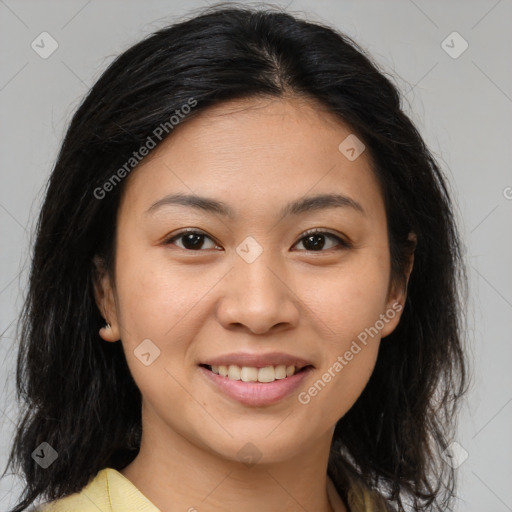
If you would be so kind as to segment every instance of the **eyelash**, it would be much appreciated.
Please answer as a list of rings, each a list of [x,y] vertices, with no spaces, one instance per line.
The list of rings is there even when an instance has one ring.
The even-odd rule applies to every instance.
[[[327,236],[336,240],[341,247],[338,249],[334,248],[334,247],[326,250],[314,251],[305,249],[308,252],[326,252],[332,250],[337,250],[348,249],[352,247],[351,243],[336,235],[318,228],[305,231],[294,245],[300,242],[309,236],[317,234],[327,235]],[[175,234],[164,242],[165,245],[172,245],[174,241],[187,234],[194,234],[203,236],[215,242],[214,240],[205,233],[194,229],[187,229]],[[203,249],[195,250],[187,249],[179,247],[179,248],[189,252],[201,252]]]

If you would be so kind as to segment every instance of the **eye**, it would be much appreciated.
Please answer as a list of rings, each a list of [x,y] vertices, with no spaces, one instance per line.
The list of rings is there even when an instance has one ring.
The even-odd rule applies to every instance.
[[[329,238],[336,241],[338,246],[341,246],[339,250],[342,248],[346,249],[351,247],[351,244],[347,241],[335,235],[328,232],[322,231],[318,229],[314,229],[306,232],[297,245],[302,243],[306,250],[314,252],[322,252],[322,249],[324,249],[326,244],[324,239]],[[331,246],[326,248],[331,250],[334,246]],[[336,245],[335,243],[334,249]]]
[[[338,236],[328,232],[322,231],[318,229],[307,231],[296,245],[302,243],[306,251],[319,252],[323,252],[322,249],[331,249],[337,247],[346,249],[351,247],[350,243]],[[205,248],[204,243],[205,239],[211,240],[212,244],[211,249],[220,247],[208,236],[200,231],[189,229],[176,234],[164,242],[167,245],[176,245],[181,248],[186,250],[197,251]],[[333,240],[338,243],[326,248],[325,238]],[[175,243],[176,240],[183,240],[182,245]]]
[[[165,241],[165,245],[178,245],[181,249],[196,251],[204,248],[204,240],[208,239],[213,242],[213,247],[209,248],[214,248],[218,247],[209,236],[199,231],[195,230],[187,230],[179,233],[175,235],[171,238]],[[174,244],[174,240],[183,239],[183,245]]]

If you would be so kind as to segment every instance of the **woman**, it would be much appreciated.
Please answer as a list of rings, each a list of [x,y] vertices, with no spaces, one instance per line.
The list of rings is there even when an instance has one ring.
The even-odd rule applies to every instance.
[[[401,110],[399,92],[352,40],[328,27],[303,21],[281,12],[220,5],[153,34],[118,57],[95,84],[73,118],[52,173],[39,220],[28,295],[23,314],[17,385],[26,407],[8,463],[26,477],[25,493],[12,512],[22,511],[39,499],[52,501],[41,510],[290,511],[450,510],[456,478],[446,453],[455,427],[455,412],[467,385],[459,303],[465,284],[460,245],[445,178],[411,121]]]

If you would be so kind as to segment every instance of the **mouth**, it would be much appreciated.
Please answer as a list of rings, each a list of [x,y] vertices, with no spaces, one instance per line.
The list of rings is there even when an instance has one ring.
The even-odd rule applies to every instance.
[[[277,380],[285,380],[298,374],[313,369],[313,365],[308,364],[300,366],[290,365],[270,365],[261,367],[230,365],[218,365],[200,364],[199,366],[213,373],[229,380],[246,382],[271,383]]]
[[[213,389],[230,399],[249,407],[266,407],[274,405],[292,396],[302,386],[315,367],[309,364],[303,366],[285,365],[249,367],[250,366],[198,364],[198,368],[208,384]]]
[[[275,351],[266,353],[241,352],[218,355],[198,362],[198,369],[212,389],[230,399],[249,407],[265,407],[277,404],[282,401],[289,398],[310,378],[310,374],[316,369],[312,360],[304,359],[298,355]]]

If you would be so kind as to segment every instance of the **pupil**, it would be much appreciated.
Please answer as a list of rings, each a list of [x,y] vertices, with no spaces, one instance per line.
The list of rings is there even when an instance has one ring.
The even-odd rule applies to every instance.
[[[322,249],[325,243],[324,236],[320,234],[315,234],[307,237],[304,243],[304,247],[305,246],[307,250],[318,249]],[[309,248],[308,246],[309,242],[313,242],[312,243]]]
[[[202,239],[203,235],[190,233],[192,234],[188,234],[184,236],[183,244],[186,248],[191,249],[196,249],[201,247],[202,245],[203,240]]]

